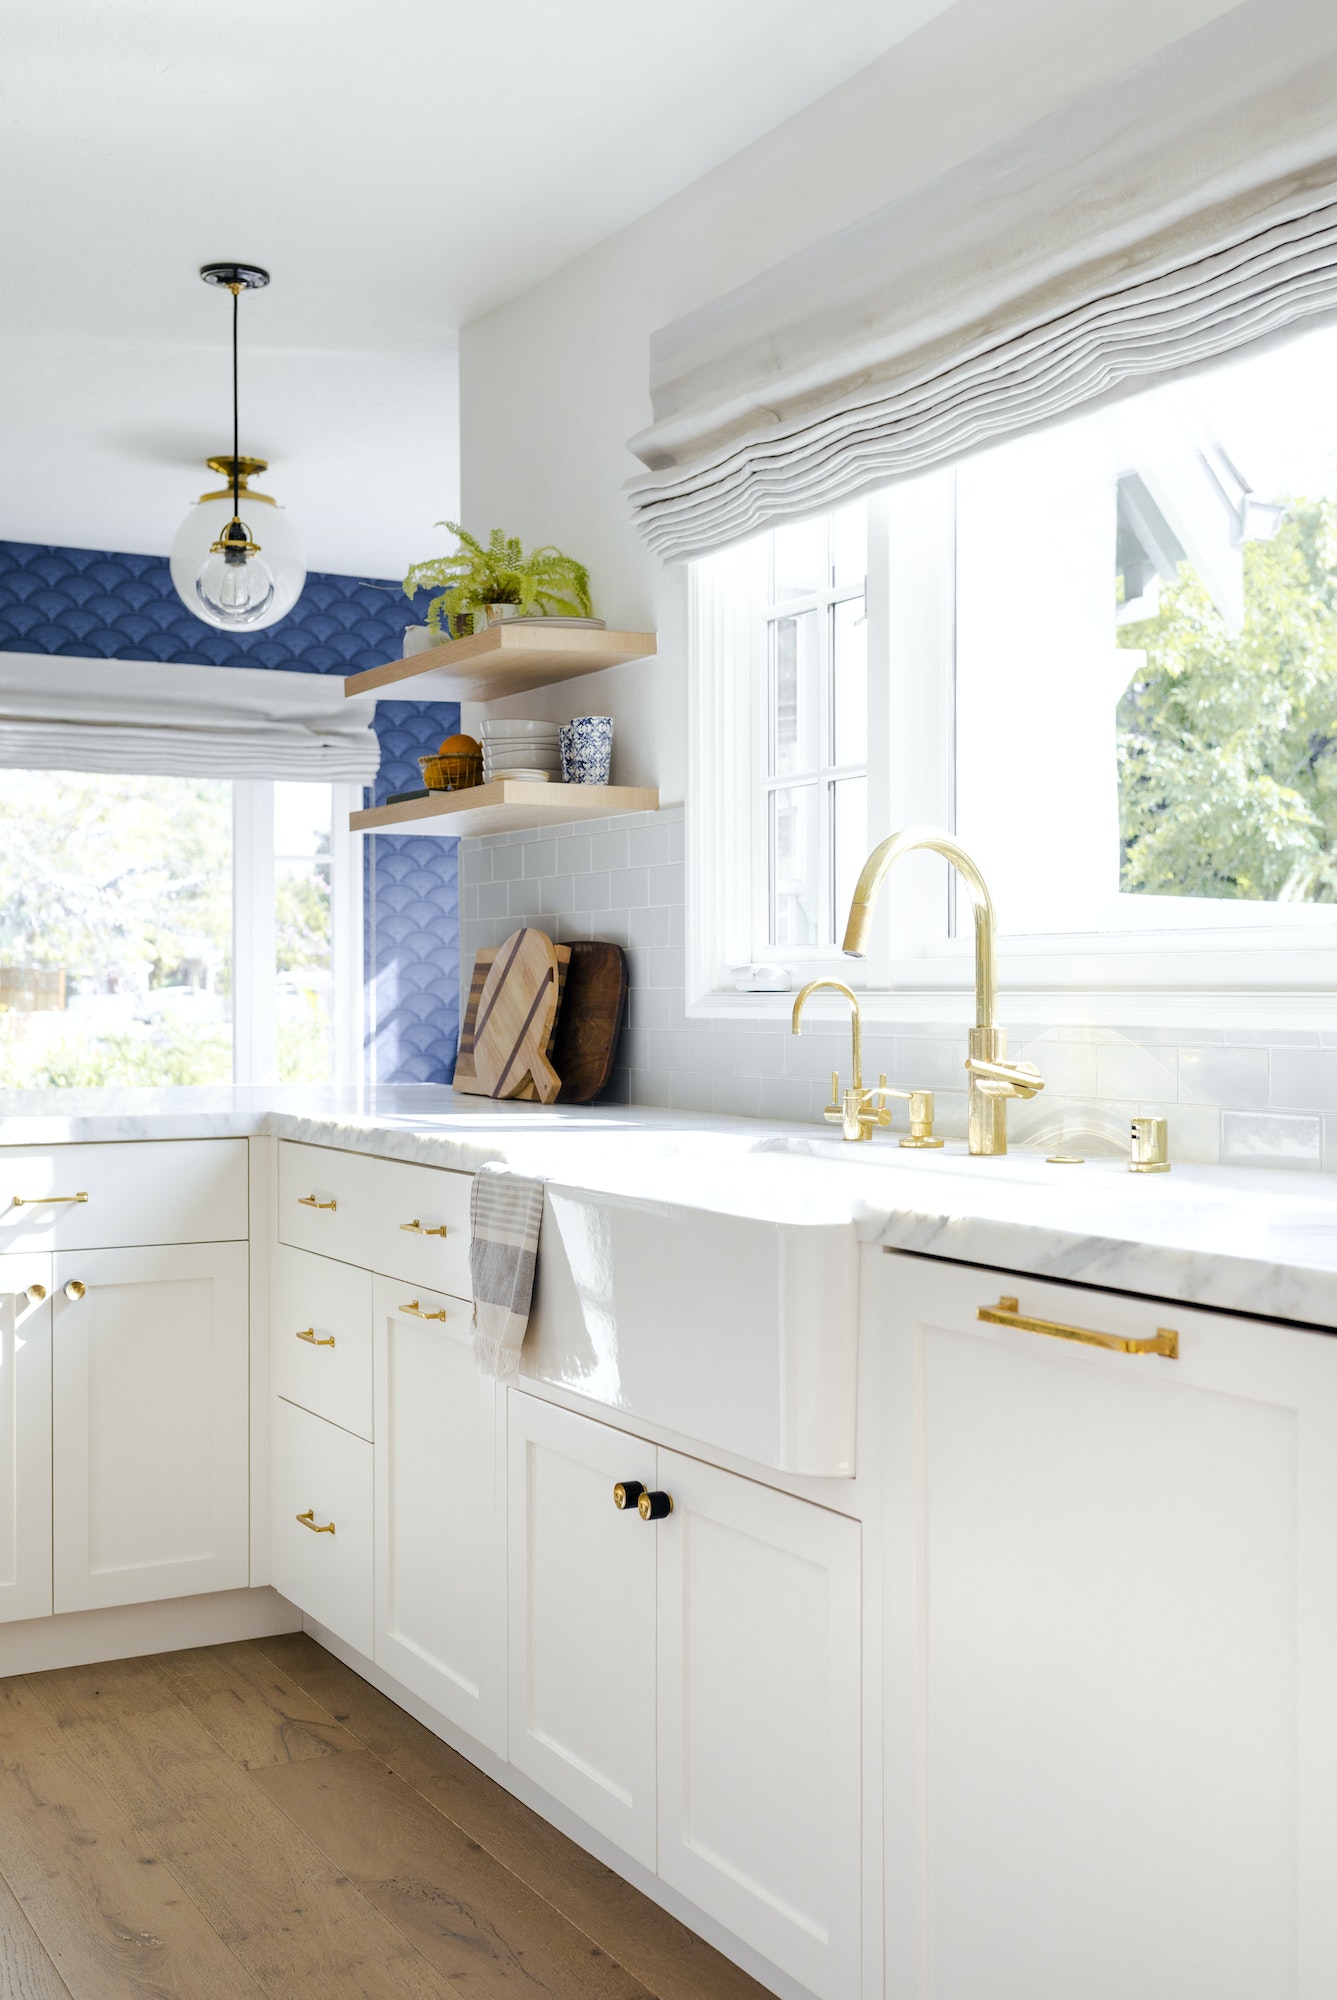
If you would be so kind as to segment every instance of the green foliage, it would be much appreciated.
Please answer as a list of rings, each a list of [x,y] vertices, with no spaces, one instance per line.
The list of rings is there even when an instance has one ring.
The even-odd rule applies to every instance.
[[[1182,564],[1178,580],[1163,590],[1157,617],[1120,627],[1119,642],[1147,654],[1118,706],[1118,748],[1122,852],[1121,885],[1123,892],[1247,900],[1337,901],[1337,501],[1291,502],[1274,540],[1247,543],[1244,550],[1246,616],[1241,634],[1232,637],[1196,572]]]
[[[31,1089],[127,1085],[152,1086],[227,1083],[232,1077],[232,1040],[230,1027],[215,1020],[192,1021],[169,1017],[135,1025],[135,1029],[91,1036],[79,1033],[74,1025],[53,1035],[30,1033],[34,1017],[0,1011],[0,1080],[6,1088]],[[35,1017],[45,1027],[52,1017]]]
[[[441,590],[428,609],[428,624],[440,633],[444,622],[447,636],[465,636],[473,629],[471,613],[483,613],[490,604],[515,604],[522,615],[592,615],[589,576],[584,567],[548,544],[525,554],[520,541],[494,528],[486,548],[454,521],[437,523],[456,536],[460,546],[453,554],[412,565],[403,583],[404,593],[411,597],[424,588]]]

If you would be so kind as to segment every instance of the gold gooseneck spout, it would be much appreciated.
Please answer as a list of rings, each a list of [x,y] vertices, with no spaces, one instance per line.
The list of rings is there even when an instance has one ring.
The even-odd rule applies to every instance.
[[[852,899],[843,946],[846,956],[864,957],[872,914],[884,878],[894,863],[906,853],[924,848],[941,854],[956,870],[971,896],[974,920],[975,960],[975,1025],[970,1035],[966,1068],[969,1080],[969,1151],[976,1155],[998,1155],[1007,1151],[1006,1104],[1009,1097],[1031,1098],[1045,1086],[1038,1070],[1031,1063],[1006,1061],[1006,1035],[997,1022],[996,924],[991,897],[977,864],[950,834],[925,825],[913,825],[891,835],[873,850],[862,870]]]

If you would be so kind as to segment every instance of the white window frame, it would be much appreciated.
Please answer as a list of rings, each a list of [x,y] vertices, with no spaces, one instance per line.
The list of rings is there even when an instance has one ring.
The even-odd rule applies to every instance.
[[[277,985],[275,929],[275,849],[274,780],[233,780],[233,1077],[236,1084],[277,1084]],[[362,842],[349,828],[349,814],[362,805],[362,787],[337,782],[331,785],[331,876],[333,1084],[340,1087],[357,1083],[360,1074],[363,937]]]
[[[833,976],[860,991],[867,1020],[889,1024],[932,1020],[966,1024],[973,1016],[973,947],[969,933],[955,935],[955,886],[941,858],[927,854],[906,856],[885,886],[868,958],[856,962],[837,952],[767,950],[757,942],[758,884],[756,746],[764,726],[756,710],[764,679],[764,548],[752,544],[693,565],[688,572],[687,1013],[690,1019],[787,1019],[793,995],[733,991],[730,968],[771,959],[791,968],[794,986],[814,977]],[[1324,926],[1275,922],[1253,926],[1232,905],[1228,920],[1191,928],[998,938],[1003,1018],[1038,1025],[1330,1028],[1337,981],[1337,938]],[[868,834],[870,850],[886,833],[914,823],[953,827],[955,603],[953,473],[941,471],[870,499],[867,599],[869,658]],[[1038,781],[1033,771],[999,768],[998,788]]]

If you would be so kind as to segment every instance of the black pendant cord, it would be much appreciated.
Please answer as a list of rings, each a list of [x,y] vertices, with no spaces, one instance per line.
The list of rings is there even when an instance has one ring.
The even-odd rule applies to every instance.
[[[239,516],[239,456],[238,385],[238,315],[240,287],[235,284],[232,288],[233,306],[232,343],[234,422],[234,445],[232,467],[234,519]]]

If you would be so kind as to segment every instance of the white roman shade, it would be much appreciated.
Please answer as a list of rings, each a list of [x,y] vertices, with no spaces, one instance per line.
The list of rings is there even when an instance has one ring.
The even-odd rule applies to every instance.
[[[632,508],[649,546],[668,559],[697,556],[781,521],[798,519],[1017,434],[1337,313],[1337,7],[1332,0],[1250,0],[1100,90],[653,335],[651,346],[652,425],[630,444],[651,472],[630,486]]]
[[[379,766],[379,743],[372,727],[376,704],[371,696],[345,697],[343,677],[280,671],[86,659],[0,652],[0,768],[68,769],[118,773],[370,783]]]

